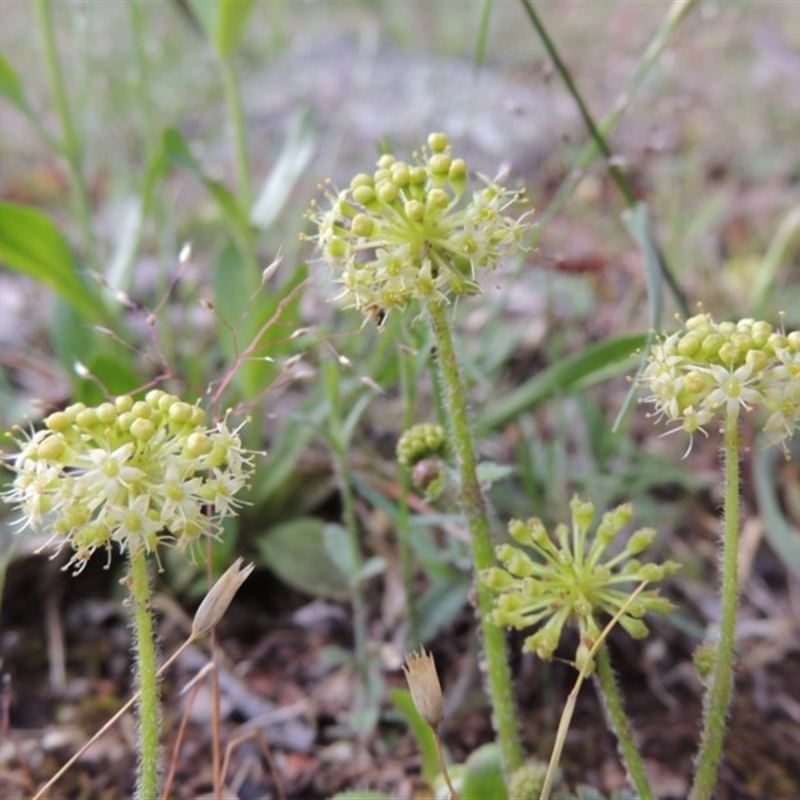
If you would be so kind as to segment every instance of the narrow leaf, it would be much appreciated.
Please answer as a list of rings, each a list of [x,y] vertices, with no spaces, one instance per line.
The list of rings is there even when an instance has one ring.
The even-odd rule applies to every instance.
[[[98,298],[81,279],[69,247],[58,229],[47,216],[35,209],[16,204],[0,203],[0,259],[10,268],[26,275],[52,290],[75,309],[83,319],[98,322],[103,318],[103,308]]]
[[[8,100],[19,110],[28,117],[29,114],[29,106],[25,97],[23,86],[16,72],[9,62],[0,53],[0,96],[4,97]]]
[[[501,399],[491,404],[477,420],[477,430],[479,436],[511,421],[524,411],[529,411],[557,395],[586,389],[615,375],[629,371],[636,360],[634,352],[643,346],[647,338],[643,333],[615,338],[591,345],[575,355],[564,359],[550,366]]]
[[[220,56],[226,59],[230,57],[238,47],[249,15],[254,4],[254,0],[217,0],[217,27],[215,33],[215,46]]]

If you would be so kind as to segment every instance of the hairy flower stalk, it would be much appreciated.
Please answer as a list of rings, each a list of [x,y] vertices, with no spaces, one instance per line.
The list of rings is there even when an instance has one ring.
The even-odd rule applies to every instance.
[[[129,558],[130,573],[125,582],[132,596],[139,703],[140,740],[137,797],[158,797],[159,710],[156,657],[152,624],[147,555],[158,557],[159,546],[174,546],[194,553],[205,536],[220,536],[223,518],[235,514],[241,503],[235,496],[246,484],[254,456],[243,449],[237,430],[230,430],[224,421],[209,428],[204,411],[160,390],[152,390],[139,402],[127,395],[91,408],[79,403],[46,417],[43,429],[19,441],[20,450],[10,466],[17,473],[12,487],[2,498],[19,509],[21,527],[48,533],[57,553],[67,545],[73,552],[66,566],[79,574],[96,550],[105,550],[109,559],[114,545]]]
[[[785,441],[793,435],[800,413],[800,332],[785,333],[774,329],[768,322],[750,319],[716,323],[709,314],[701,313],[687,320],[683,329],[666,337],[653,348],[640,380],[647,394],[645,400],[655,404],[658,417],[673,422],[691,435],[714,422],[724,434],[724,522],[722,542],[721,611],[719,641],[704,703],[704,720],[694,782],[690,795],[694,797],[712,797],[716,785],[733,688],[735,631],[737,610],[739,512],[739,426],[742,416],[757,413],[765,418],[763,428],[770,444],[780,444],[788,455]]]
[[[467,519],[476,574],[494,563],[489,521],[479,481],[466,401],[445,307],[455,297],[479,293],[478,274],[494,271],[502,259],[518,253],[524,231],[529,227],[529,213],[515,219],[506,212],[523,199],[522,194],[481,176],[482,188],[468,193],[468,169],[465,160],[453,156],[447,135],[433,132],[410,164],[388,154],[381,156],[372,175],[358,174],[343,191],[327,192],[327,208],[312,206],[309,216],[319,229],[316,238],[325,261],[336,270],[342,287],[340,298],[380,324],[390,312],[406,310],[415,302],[421,303],[434,331],[438,355],[437,362],[449,424],[449,449],[456,458],[460,479],[460,506]],[[523,756],[513,700],[510,670],[502,631],[488,622],[492,597],[487,588],[479,583],[477,594],[494,718],[507,776],[522,764]]]

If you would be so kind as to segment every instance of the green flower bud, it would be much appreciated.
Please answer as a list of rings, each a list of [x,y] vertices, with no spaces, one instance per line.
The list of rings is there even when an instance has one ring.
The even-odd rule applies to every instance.
[[[702,680],[706,681],[711,677],[716,663],[717,655],[717,646],[713,643],[709,642],[705,642],[694,650],[693,658],[694,666]]]
[[[633,533],[627,545],[626,550],[629,555],[637,555],[647,549],[652,543],[656,536],[656,531],[651,528],[642,528]]]
[[[430,157],[429,165],[432,175],[441,176],[448,175],[452,161],[451,157],[445,153],[437,153]]]
[[[58,461],[67,449],[67,445],[64,436],[60,433],[54,433],[45,437],[38,445],[37,449],[39,458],[49,461]]]
[[[427,172],[425,168],[420,166],[414,166],[409,168],[409,182],[412,184],[423,184],[427,179]]]
[[[579,530],[583,532],[587,531],[590,527],[594,518],[594,507],[592,503],[587,501],[582,501],[578,496],[573,496],[570,505],[572,515],[573,525]]]
[[[191,418],[193,411],[193,407],[188,403],[180,401],[171,405],[168,412],[169,420],[175,423],[182,424],[188,423]]]
[[[369,175],[365,173],[359,173],[351,179],[350,185],[351,191],[363,186],[372,187],[373,185],[373,178]]]
[[[377,193],[378,199],[382,202],[390,205],[398,199],[399,195],[399,191],[397,186],[395,183],[384,181],[378,186]]]
[[[449,177],[452,183],[461,183],[465,181],[467,174],[467,162],[463,159],[457,158],[452,160],[449,170]]]
[[[186,444],[187,456],[194,458],[206,455],[213,449],[213,443],[206,433],[195,432],[188,437]]]
[[[443,210],[447,208],[450,202],[450,198],[444,190],[440,189],[433,189],[428,193],[427,200],[428,207],[440,210]]]
[[[404,205],[404,210],[406,215],[412,222],[416,222],[418,223],[423,221],[425,214],[425,206],[418,200],[408,200]]]
[[[445,133],[439,132],[435,132],[428,135],[428,145],[433,153],[441,153],[447,150],[449,146],[449,138]]]
[[[137,440],[144,441],[150,440],[155,434],[156,428],[151,420],[140,417],[133,419],[130,428],[130,432]]]
[[[359,186],[353,189],[353,200],[363,206],[369,205],[375,198],[375,191],[372,186],[362,185],[364,186]]]
[[[93,408],[86,408],[77,413],[75,418],[75,422],[78,427],[85,430],[88,430],[94,427],[98,424],[97,411]]]
[[[63,412],[54,412],[45,418],[44,423],[51,431],[58,432],[63,432],[70,426],[71,420],[67,414]]]
[[[391,184],[399,188],[406,186],[410,180],[410,174],[408,165],[403,162],[396,162],[391,169]]]
[[[370,237],[375,227],[374,220],[369,216],[365,214],[359,214],[352,220],[352,233],[356,236],[362,238]]]
[[[136,418],[149,419],[153,416],[153,409],[147,402],[141,401],[136,401],[132,407],[131,412]]]
[[[118,411],[118,412],[123,413],[131,410],[133,406],[133,401],[132,397],[125,395],[117,397],[114,401],[114,404]]]
[[[635,639],[644,639],[648,634],[648,629],[645,623],[638,619],[632,617],[627,614],[623,614],[619,619],[619,623],[630,636]]]

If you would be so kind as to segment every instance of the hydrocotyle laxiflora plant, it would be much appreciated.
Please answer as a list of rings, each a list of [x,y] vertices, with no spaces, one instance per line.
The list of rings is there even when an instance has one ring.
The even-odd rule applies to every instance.
[[[761,414],[768,443],[784,446],[800,419],[800,332],[783,333],[767,322],[749,319],[716,323],[708,313],[699,313],[685,322],[683,329],[665,337],[653,347],[640,379],[647,400],[655,405],[657,418],[677,423],[676,428],[693,435],[714,424],[724,435],[724,519],[722,543],[719,638],[704,704],[703,727],[691,797],[712,797],[716,784],[734,683],[734,656],[738,576],[740,423],[744,415],[755,420]]]
[[[49,543],[59,551],[66,546],[73,551],[65,567],[79,574],[96,550],[106,550],[109,561],[115,547],[127,556],[129,571],[124,581],[131,594],[138,689],[139,738],[137,798],[159,797],[159,724],[158,671],[150,605],[149,555],[158,560],[158,548],[169,545],[192,553],[207,536],[220,537],[223,518],[235,514],[241,503],[235,496],[246,485],[255,455],[243,449],[237,428],[229,429],[226,420],[209,426],[204,410],[160,390],[151,390],[141,401],[125,395],[91,408],[79,402],[44,419],[44,428],[27,436],[19,431],[15,437],[21,451],[9,461],[16,475],[11,489],[2,497],[21,511],[20,527],[50,535]]]
[[[431,324],[437,348],[436,362],[449,424],[449,446],[457,461],[460,480],[459,501],[470,531],[475,574],[493,565],[494,557],[487,510],[476,470],[476,459],[467,407],[467,397],[458,365],[446,306],[459,297],[479,293],[478,276],[494,271],[503,259],[518,254],[524,233],[531,223],[529,212],[516,217],[510,212],[524,200],[522,193],[502,187],[501,182],[480,176],[480,186],[470,191],[467,161],[453,156],[448,135],[434,132],[409,163],[387,153],[379,158],[375,172],[357,174],[346,189],[326,191],[326,202],[312,205],[309,216],[319,230],[315,237],[324,259],[336,272],[342,288],[339,298],[381,324],[387,315],[419,304]],[[507,774],[521,765],[523,759],[503,631],[488,622],[493,600],[488,588],[478,583],[477,595],[494,720]]]

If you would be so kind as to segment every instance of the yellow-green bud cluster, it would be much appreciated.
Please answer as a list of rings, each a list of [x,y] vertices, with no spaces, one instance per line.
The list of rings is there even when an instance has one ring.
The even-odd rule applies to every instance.
[[[686,321],[683,329],[666,337],[652,348],[648,363],[639,380],[649,393],[645,400],[655,404],[658,415],[680,423],[680,428],[692,435],[716,418],[720,425],[744,412],[760,409],[767,415],[764,429],[771,437],[771,443],[783,443],[792,435],[800,413],[800,332],[783,333],[774,330],[769,323],[752,319],[715,323],[710,314],[701,313]]]
[[[439,458],[444,456],[447,444],[445,431],[442,426],[431,424],[417,424],[405,431],[399,439],[396,450],[398,462],[404,467],[412,468],[421,460],[431,458]]]
[[[232,515],[241,504],[234,496],[245,486],[254,457],[243,449],[237,429],[231,431],[224,421],[210,428],[203,410],[161,390],[151,390],[141,401],[125,395],[91,408],[79,402],[45,418],[44,428],[18,443],[20,448],[11,465],[16,474],[13,486],[2,499],[19,507],[22,526],[49,533],[59,549],[67,543],[75,550],[69,563],[78,573],[97,549],[111,550],[113,542],[123,551],[129,548],[154,552],[160,544],[173,544],[182,548],[196,544],[202,535],[220,535],[222,518]]]
[[[425,301],[477,293],[476,272],[495,270],[500,260],[519,251],[522,236],[529,223],[529,213],[517,219],[505,214],[509,207],[523,200],[523,193],[506,189],[481,175],[483,187],[467,195],[467,163],[452,155],[449,139],[444,133],[431,133],[421,154],[414,154],[413,163],[406,163],[389,154],[382,155],[373,174],[359,173],[342,192],[328,194],[329,207],[323,210],[313,205],[308,215],[318,228],[317,240],[324,260],[341,273],[342,296],[367,315],[382,319],[391,309],[403,309],[414,299]]]
[[[631,594],[641,581],[656,582],[678,569],[675,562],[641,564],[635,557],[652,543],[656,532],[645,527],[632,534],[619,554],[603,560],[606,551],[632,519],[632,506],[624,504],[605,513],[593,533],[594,506],[576,497],[571,502],[572,526],[558,525],[551,537],[540,520],[511,521],[508,533],[517,544],[504,544],[496,547],[496,556],[503,566],[491,568],[480,575],[482,582],[497,594],[491,621],[499,626],[523,629],[544,623],[536,632],[526,638],[524,648],[545,660],[551,660],[559,644],[564,626],[570,620],[577,622],[581,635],[575,659],[577,667],[593,669],[588,655],[603,627],[600,615],[614,616],[625,607],[618,623],[635,639],[647,635],[647,628],[642,619],[647,612],[668,613],[673,606],[655,590],[644,590],[631,602]]]

